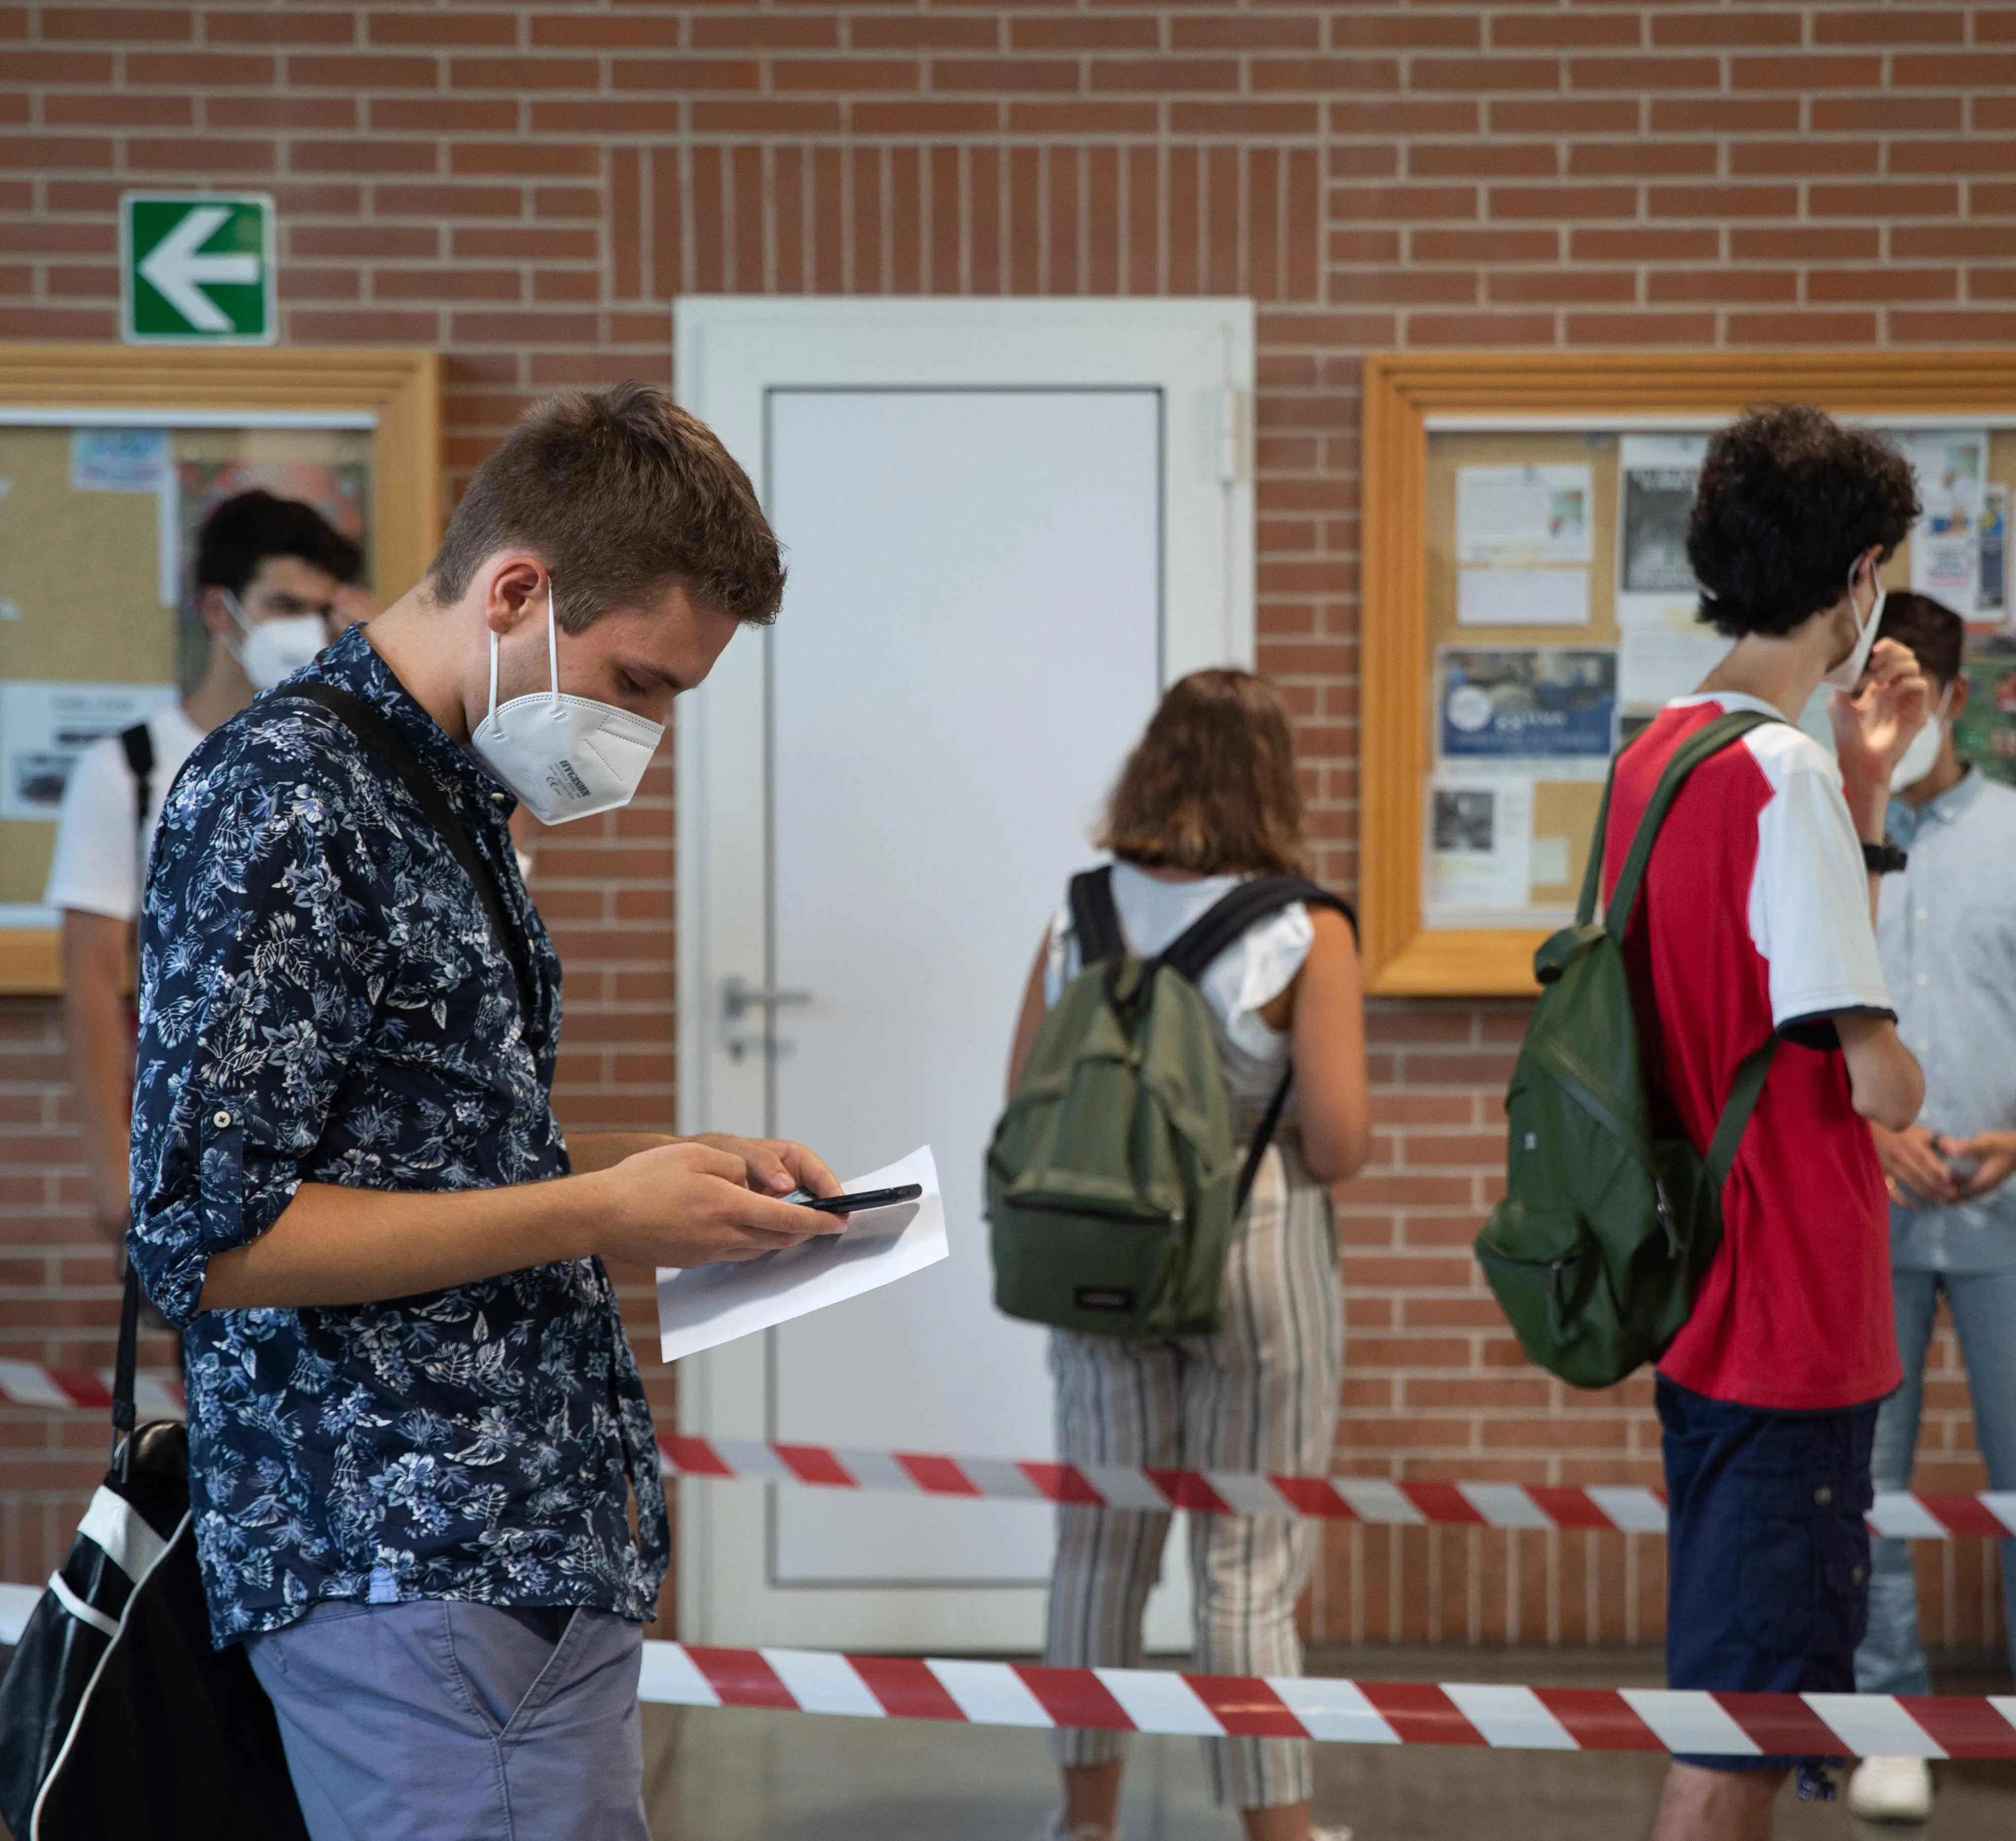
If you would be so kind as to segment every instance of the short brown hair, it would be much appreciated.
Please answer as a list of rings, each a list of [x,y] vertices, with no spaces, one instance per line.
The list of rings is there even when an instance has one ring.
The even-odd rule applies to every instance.
[[[1912,651],[1922,672],[1943,687],[1958,676],[1962,667],[1965,630],[1963,617],[1931,596],[1901,589],[1888,594],[1877,636],[1897,640]]]
[[[1197,874],[1309,874],[1312,858],[1301,833],[1302,802],[1294,769],[1291,726],[1286,704],[1269,683],[1249,672],[1214,668],[1191,673],[1170,688],[1121,771],[1096,842],[1121,859],[1144,866],[1179,869]]]
[[[711,431],[655,387],[632,380],[598,391],[570,391],[545,398],[528,409],[503,443],[478,469],[450,521],[427,578],[437,603],[459,600],[484,559],[514,546],[536,553],[553,576],[556,620],[574,632],[616,607],[648,605],[677,584],[698,603],[755,625],[775,617],[785,581],[777,545],[747,476]]]

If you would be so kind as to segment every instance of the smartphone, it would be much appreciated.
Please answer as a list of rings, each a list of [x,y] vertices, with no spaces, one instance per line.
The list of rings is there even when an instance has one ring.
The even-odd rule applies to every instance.
[[[923,1189],[919,1183],[881,1189],[858,1192],[823,1198],[813,1198],[805,1191],[797,1191],[782,1198],[787,1202],[826,1213],[856,1213],[920,1199]]]

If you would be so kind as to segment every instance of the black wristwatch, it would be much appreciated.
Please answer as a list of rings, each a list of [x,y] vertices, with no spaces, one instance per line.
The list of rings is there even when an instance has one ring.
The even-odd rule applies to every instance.
[[[1881,876],[1905,871],[1908,863],[1908,854],[1886,834],[1881,844],[1863,843],[1861,846],[1866,867],[1870,873]]]

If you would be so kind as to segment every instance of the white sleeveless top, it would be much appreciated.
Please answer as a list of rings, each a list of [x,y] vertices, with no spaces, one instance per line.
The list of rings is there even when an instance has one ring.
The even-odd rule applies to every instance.
[[[1271,1101],[1290,1061],[1290,1036],[1271,1029],[1258,1013],[1288,987],[1304,964],[1313,939],[1313,928],[1306,905],[1298,901],[1255,924],[1208,966],[1198,985],[1215,1027],[1222,1068],[1235,1115],[1243,1125],[1254,1122]],[[1123,939],[1133,953],[1150,957],[1163,950],[1229,891],[1249,877],[1229,874],[1175,882],[1162,881],[1127,863],[1112,866],[1111,891]],[[1052,920],[1046,959],[1046,1005],[1054,1004],[1082,965],[1067,895]],[[1283,1121],[1296,1116],[1292,1090]]]

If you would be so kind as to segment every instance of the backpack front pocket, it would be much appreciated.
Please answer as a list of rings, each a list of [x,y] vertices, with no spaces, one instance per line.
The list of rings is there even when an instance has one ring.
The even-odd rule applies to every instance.
[[[1006,1315],[1095,1334],[1133,1336],[1155,1332],[1155,1314],[1172,1296],[1182,1252],[1181,1216],[1099,1208],[1082,1199],[1028,1196],[997,1200],[990,1227],[996,1276],[995,1302]]]

